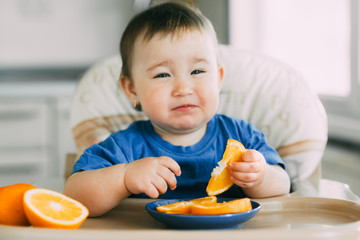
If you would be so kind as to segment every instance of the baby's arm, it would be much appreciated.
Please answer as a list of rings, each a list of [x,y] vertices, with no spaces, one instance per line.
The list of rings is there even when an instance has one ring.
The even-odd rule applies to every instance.
[[[288,175],[285,170],[278,165],[271,165],[267,164],[265,160],[263,155],[259,152],[255,150],[249,150],[244,154],[241,162],[234,162],[230,164],[231,173],[232,179],[234,183],[242,188],[247,196],[254,198],[261,198],[274,196],[281,195],[289,193],[290,189],[290,180]]]
[[[144,193],[153,198],[156,198],[167,191],[167,185],[171,189],[176,189],[176,180],[175,175],[179,176],[181,173],[179,165],[173,159],[166,157],[160,157],[156,158],[145,158],[126,164],[118,164],[110,167],[94,170],[90,170],[76,173],[69,177],[65,184],[64,193],[65,194],[83,203],[89,210],[91,216],[99,216],[103,214],[116,206],[123,200],[132,194]]]

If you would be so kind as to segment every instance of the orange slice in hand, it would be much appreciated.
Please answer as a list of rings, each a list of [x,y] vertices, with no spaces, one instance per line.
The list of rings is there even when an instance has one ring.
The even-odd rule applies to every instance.
[[[206,191],[209,196],[216,195],[224,192],[230,188],[233,184],[230,178],[230,174],[228,169],[228,165],[232,162],[240,161],[243,155],[246,151],[245,147],[239,142],[233,139],[229,139],[221,161],[218,162],[218,166],[213,169]]]
[[[45,189],[31,189],[25,193],[24,198],[24,207],[25,213],[28,219],[33,226],[38,227],[60,228],[71,229],[76,229],[80,227],[80,226],[87,217],[89,213],[87,208],[77,201],[57,192]]]
[[[195,204],[208,205],[213,205],[217,203],[217,198],[214,196],[209,196],[207,197],[199,198],[191,200],[185,201],[181,201],[156,207],[157,211],[163,212],[171,214],[186,214],[191,213],[191,206]]]
[[[197,204],[191,206],[191,213],[195,215],[217,215],[221,214],[238,213],[248,211],[252,209],[252,207],[251,202],[249,198],[241,198],[243,199],[238,199],[226,202],[214,204],[214,205],[209,206]]]

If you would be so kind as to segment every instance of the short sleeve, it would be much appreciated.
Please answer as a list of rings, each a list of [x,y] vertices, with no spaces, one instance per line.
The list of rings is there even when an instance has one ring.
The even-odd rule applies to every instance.
[[[74,166],[72,174],[76,172],[90,170],[105,168],[116,164],[123,163],[127,163],[127,159],[122,150],[116,143],[113,137],[111,136],[104,141],[93,145],[84,151],[84,152]]]
[[[266,136],[252,124],[250,122],[244,121],[243,120],[244,127],[242,131],[241,132],[242,141],[246,149],[254,149],[260,152],[264,157],[266,161],[269,165],[279,165],[284,169],[286,169],[284,161],[283,161],[278,153],[273,147],[268,144]]]

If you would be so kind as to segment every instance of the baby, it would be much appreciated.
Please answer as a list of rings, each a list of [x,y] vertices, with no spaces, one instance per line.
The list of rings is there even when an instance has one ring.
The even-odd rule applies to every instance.
[[[218,45],[215,32],[209,20],[196,10],[179,4],[167,3],[150,8],[131,19],[123,34],[120,45],[123,66],[120,81],[124,92],[135,108],[140,109],[150,118],[146,121],[136,121],[125,130],[114,133],[104,141],[88,148],[76,163],[72,174],[65,184],[64,194],[78,200],[88,207],[91,216],[99,216],[116,206],[127,197],[174,198],[194,198],[206,196],[206,187],[213,169],[221,159],[228,139],[239,140],[248,150],[240,162],[233,162],[230,167],[231,176],[234,186],[220,196],[233,198],[250,197],[258,198],[287,194],[290,188],[290,181],[283,162],[275,150],[267,144],[265,136],[250,123],[246,121],[216,114],[224,72],[218,61]]]

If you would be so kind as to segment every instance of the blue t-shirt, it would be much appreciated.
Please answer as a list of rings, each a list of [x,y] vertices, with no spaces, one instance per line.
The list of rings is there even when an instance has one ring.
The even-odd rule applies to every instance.
[[[177,188],[174,190],[169,190],[164,194],[159,196],[159,198],[194,198],[207,196],[206,189],[209,180],[213,169],[222,158],[228,139],[235,139],[242,143],[246,149],[255,149],[263,154],[268,164],[273,165],[278,164],[284,168],[286,166],[276,151],[266,143],[266,137],[250,123],[244,120],[233,118],[223,115],[215,115],[208,123],[207,130],[203,138],[197,144],[190,146],[176,146],[162,139],[154,130],[149,120],[145,121],[137,121],[133,123],[125,130],[114,133],[101,143],[95,144],[86,150],[74,166],[73,172],[91,170],[103,168],[122,163],[128,163],[146,157],[152,157],[167,156],[175,160],[180,166],[182,174],[177,179]],[[235,185],[224,193],[218,197],[232,197],[236,198],[245,197],[244,193],[240,187]],[[148,197],[144,194],[138,194],[131,197]]]

